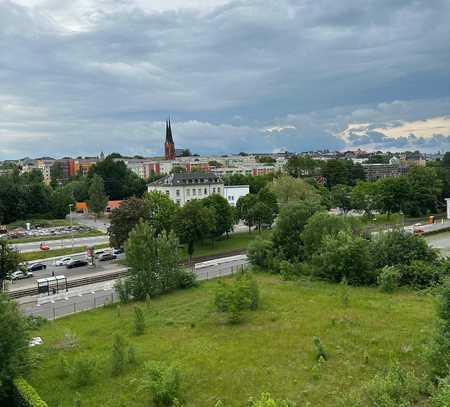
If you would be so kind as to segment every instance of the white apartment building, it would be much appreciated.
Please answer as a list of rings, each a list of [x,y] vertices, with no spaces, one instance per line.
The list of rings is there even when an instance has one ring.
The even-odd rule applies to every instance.
[[[219,177],[211,173],[205,173],[194,172],[190,173],[181,173],[171,174],[152,183],[148,187],[148,191],[158,191],[166,195],[178,205],[182,206],[186,203],[194,199],[200,199],[205,198],[213,194],[218,194],[225,197],[231,205],[235,206],[238,198],[245,195],[250,191],[248,186],[225,186],[223,180]]]

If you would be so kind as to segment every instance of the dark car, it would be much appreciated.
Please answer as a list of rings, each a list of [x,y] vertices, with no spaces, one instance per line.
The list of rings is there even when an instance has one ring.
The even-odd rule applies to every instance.
[[[41,270],[45,270],[47,267],[47,265],[42,263],[36,263],[29,265],[27,268],[28,271],[31,272]]]
[[[99,261],[107,261],[116,259],[118,257],[115,254],[111,253],[104,253],[99,256]]]
[[[66,268],[70,269],[73,268],[82,267],[88,265],[88,262],[80,259],[81,260],[74,260],[70,262],[66,265]]]

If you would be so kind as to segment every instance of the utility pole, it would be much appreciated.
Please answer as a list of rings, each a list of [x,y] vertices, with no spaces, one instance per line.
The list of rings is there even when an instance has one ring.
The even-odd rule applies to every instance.
[[[71,235],[71,239],[72,249],[74,246],[74,242],[73,227],[72,210],[72,208],[73,204],[69,204],[69,215],[70,221]]]

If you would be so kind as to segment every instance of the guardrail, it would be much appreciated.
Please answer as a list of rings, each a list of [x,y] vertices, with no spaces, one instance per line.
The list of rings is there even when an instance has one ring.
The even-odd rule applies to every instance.
[[[71,279],[67,281],[67,288],[71,288],[112,280],[119,278],[127,274],[127,270],[122,269],[114,272],[97,275],[89,276],[77,279]],[[244,254],[247,250],[235,250],[229,252],[206,256],[200,256],[192,259],[192,263],[219,259],[225,257],[234,256]],[[36,287],[13,291],[9,291],[8,294],[11,298],[15,299],[30,296],[39,295],[37,285]],[[180,264],[184,266],[189,265],[189,261],[185,261]]]

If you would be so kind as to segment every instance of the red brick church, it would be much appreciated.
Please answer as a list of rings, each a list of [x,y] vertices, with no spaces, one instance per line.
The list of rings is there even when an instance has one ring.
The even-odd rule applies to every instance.
[[[175,146],[173,139],[171,127],[170,118],[166,123],[166,137],[164,147],[165,155],[165,159],[168,160],[175,160],[176,157]]]

